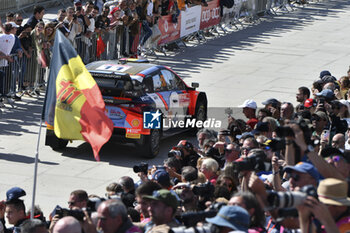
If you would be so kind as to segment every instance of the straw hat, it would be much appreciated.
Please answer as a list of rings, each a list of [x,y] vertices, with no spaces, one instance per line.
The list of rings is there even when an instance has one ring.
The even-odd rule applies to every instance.
[[[326,204],[340,206],[350,206],[350,198],[347,197],[348,185],[346,181],[339,180],[339,179],[332,178],[329,178],[322,180],[319,184],[317,191],[319,200],[323,203]]]

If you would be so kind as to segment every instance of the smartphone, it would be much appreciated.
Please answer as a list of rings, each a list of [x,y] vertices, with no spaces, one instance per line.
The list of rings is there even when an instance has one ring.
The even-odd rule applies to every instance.
[[[233,112],[234,111],[230,108],[226,108],[225,111],[225,115],[226,113],[227,117],[231,117],[231,116]]]
[[[329,141],[330,131],[328,130],[324,130],[321,135],[321,140],[324,141]]]

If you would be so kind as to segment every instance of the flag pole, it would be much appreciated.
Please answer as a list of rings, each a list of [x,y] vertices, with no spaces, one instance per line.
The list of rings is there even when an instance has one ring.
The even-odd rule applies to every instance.
[[[40,120],[39,132],[38,135],[37,145],[35,153],[34,173],[33,182],[33,194],[32,198],[30,219],[32,219],[34,218],[35,204],[36,188],[37,178],[38,163],[39,149],[39,148],[41,132],[42,124],[42,117]]]

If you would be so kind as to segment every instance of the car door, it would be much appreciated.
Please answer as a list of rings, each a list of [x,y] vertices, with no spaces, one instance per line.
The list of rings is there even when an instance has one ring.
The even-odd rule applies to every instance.
[[[167,85],[168,94],[169,102],[169,113],[172,117],[173,120],[183,120],[186,118],[187,114],[187,110],[190,103],[190,98],[189,93],[187,93],[185,84],[183,82],[175,73],[165,68],[160,70],[160,73]]]

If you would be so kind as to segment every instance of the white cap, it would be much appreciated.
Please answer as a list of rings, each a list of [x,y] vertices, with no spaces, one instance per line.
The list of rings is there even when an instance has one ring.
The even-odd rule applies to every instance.
[[[245,100],[243,104],[237,107],[241,107],[243,108],[247,107],[248,108],[257,109],[257,105],[255,101],[248,99],[249,100]]]
[[[19,26],[14,22],[9,22],[9,24],[11,24],[13,28],[18,28]]]

